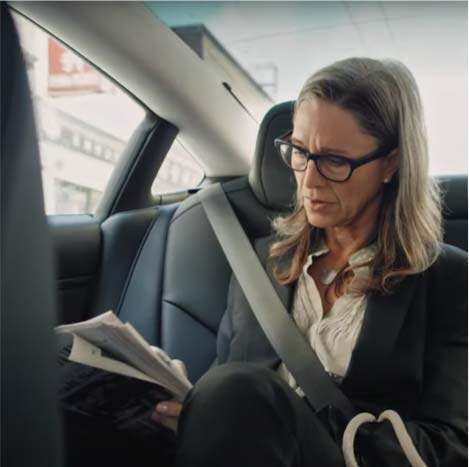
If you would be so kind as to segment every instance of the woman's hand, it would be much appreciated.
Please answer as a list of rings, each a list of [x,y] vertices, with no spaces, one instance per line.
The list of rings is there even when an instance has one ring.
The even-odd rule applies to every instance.
[[[180,414],[182,410],[182,404],[178,401],[174,399],[170,399],[172,400],[162,401],[156,405],[155,410],[152,414],[152,419],[159,424],[171,430],[175,433],[177,433],[178,423],[178,419]]]
[[[160,402],[156,405],[154,412],[152,414],[152,419],[159,424],[171,430],[175,433],[177,433],[178,422],[179,416],[182,410],[182,403],[174,399]],[[187,371],[183,362],[179,360],[172,360],[172,366],[176,368],[182,374],[187,377]]]

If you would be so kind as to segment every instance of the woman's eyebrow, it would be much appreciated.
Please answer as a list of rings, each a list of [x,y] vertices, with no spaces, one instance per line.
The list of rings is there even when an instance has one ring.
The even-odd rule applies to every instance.
[[[292,136],[291,139],[290,137],[292,143],[302,146],[305,146],[303,142],[297,138]]]
[[[319,153],[348,154],[348,151],[343,149],[334,148],[326,147],[321,147],[321,149],[317,152]],[[300,146],[304,148],[306,146],[302,141],[295,137],[291,137],[291,142]]]

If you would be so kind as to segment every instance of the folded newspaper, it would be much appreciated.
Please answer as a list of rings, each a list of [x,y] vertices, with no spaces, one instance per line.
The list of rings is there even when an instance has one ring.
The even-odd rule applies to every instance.
[[[61,383],[60,398],[64,409],[99,418],[111,422],[119,429],[130,431],[138,435],[147,435],[155,431],[156,423],[151,420],[151,413],[158,401],[174,398],[182,402],[193,385],[163,350],[149,345],[130,323],[123,323],[111,310],[92,319],[77,323],[58,326],[54,329],[58,335],[59,353],[59,360],[61,368]]]

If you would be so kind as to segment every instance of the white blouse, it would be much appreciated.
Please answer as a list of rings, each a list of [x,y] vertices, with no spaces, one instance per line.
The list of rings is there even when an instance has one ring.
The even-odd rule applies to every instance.
[[[308,269],[315,259],[329,251],[327,246],[323,240],[309,257],[297,282],[293,302],[292,315],[300,331],[308,340],[327,372],[336,379],[341,379],[347,372],[352,352],[355,346],[362,324],[367,301],[367,295],[357,296],[345,294],[337,299],[325,317],[321,299],[315,280],[308,274]],[[354,279],[366,277],[370,274],[369,266],[357,266],[373,258],[376,253],[376,245],[372,244],[359,250],[348,259],[354,275]],[[302,398],[305,394],[297,385],[295,380],[283,362],[278,369],[278,373]]]

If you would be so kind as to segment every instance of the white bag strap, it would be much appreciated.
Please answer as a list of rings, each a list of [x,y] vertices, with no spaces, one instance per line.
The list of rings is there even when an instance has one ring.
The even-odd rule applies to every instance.
[[[386,420],[390,421],[396,435],[399,443],[403,451],[412,467],[426,467],[426,466],[415,447],[411,439],[401,418],[398,413],[392,410],[386,410],[381,413],[378,418],[370,413],[360,413],[350,420],[344,432],[343,436],[342,449],[346,467],[359,467],[354,454],[354,443],[356,434],[361,425],[368,423],[380,423]]]

